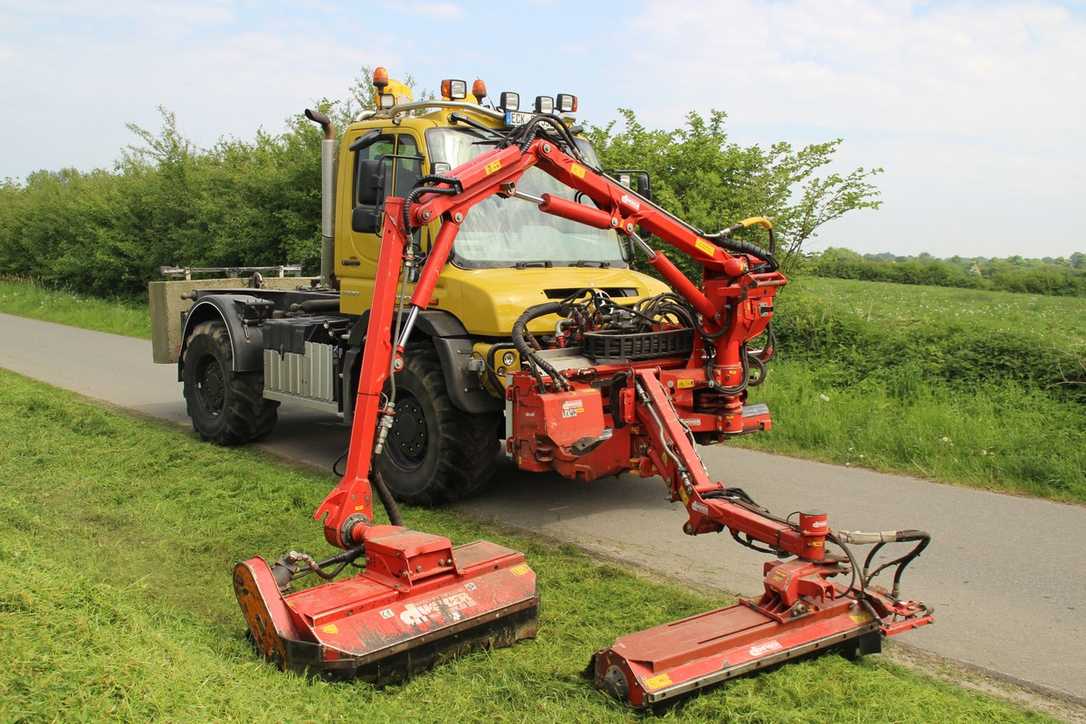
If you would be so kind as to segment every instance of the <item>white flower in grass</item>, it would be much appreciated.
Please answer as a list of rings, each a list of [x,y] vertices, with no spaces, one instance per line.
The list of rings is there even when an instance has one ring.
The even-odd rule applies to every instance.
[[[825,394],[824,393],[820,393],[819,395],[819,399],[824,402],[829,402],[830,398]]]

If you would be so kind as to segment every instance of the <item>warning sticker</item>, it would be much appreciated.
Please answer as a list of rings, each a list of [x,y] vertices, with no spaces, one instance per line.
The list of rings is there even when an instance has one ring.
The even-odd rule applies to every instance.
[[[583,413],[585,410],[583,399],[573,399],[571,400],[567,400],[562,403],[562,418],[568,418],[573,417]]]
[[[670,677],[667,673],[663,673],[645,679],[644,684],[646,689],[655,690],[672,685],[672,681]]]
[[[500,159],[491,162],[487,164],[484,168],[486,175],[490,175],[497,171],[501,168],[502,164]]]
[[[704,254],[711,256],[715,256],[716,251],[716,247],[707,241],[701,239],[695,240],[695,247]]]
[[[575,177],[580,178],[584,178],[586,171],[584,167],[578,164],[574,163],[570,166],[570,173]]]

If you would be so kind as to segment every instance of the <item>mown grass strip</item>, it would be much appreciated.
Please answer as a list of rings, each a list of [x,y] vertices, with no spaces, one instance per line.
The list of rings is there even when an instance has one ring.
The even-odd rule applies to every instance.
[[[571,549],[491,529],[448,512],[410,508],[404,512],[414,527],[449,534],[456,542],[485,537],[525,551],[538,574],[544,601],[539,638],[515,647],[461,658],[403,685],[379,691],[360,683],[331,683],[280,673],[256,658],[246,641],[230,585],[230,564],[255,553],[273,557],[289,546],[320,552],[324,547],[310,512],[327,490],[327,477],[281,465],[254,451],[217,448],[198,442],[185,433],[94,406],[70,394],[0,370],[0,474],[6,494],[0,498],[0,563],[8,574],[0,578],[0,719],[344,720],[389,721],[623,721],[637,718],[593,689],[580,675],[590,653],[617,635],[725,603],[673,585],[651,583]],[[727,685],[662,712],[662,718],[688,721],[1039,721],[1041,716],[920,676],[872,656],[855,664],[828,654]]]

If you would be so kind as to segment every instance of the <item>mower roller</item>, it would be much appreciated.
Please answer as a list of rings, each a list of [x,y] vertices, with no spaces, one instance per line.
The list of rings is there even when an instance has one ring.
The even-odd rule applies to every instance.
[[[506,343],[482,354],[489,384],[505,391],[510,430],[505,447],[519,468],[584,480],[625,473],[663,477],[671,500],[683,503],[688,515],[682,530],[690,535],[727,531],[736,542],[773,557],[765,565],[763,594],[730,606],[621,637],[592,657],[588,672],[598,687],[634,707],[648,706],[796,657],[835,647],[856,655],[879,651],[882,639],[933,622],[930,607],[898,596],[902,573],[931,540],[923,531],[852,532],[832,529],[825,513],[805,509],[781,518],[756,503],[744,490],[711,479],[695,447],[772,427],[767,407],[746,404],[748,388],[762,383],[775,345],[770,323],[775,295],[787,282],[774,257],[773,226],[764,216],[746,219],[713,235],[698,231],[597,169],[581,153],[564,120],[552,114],[537,114],[521,125],[487,131],[480,143],[495,146],[443,176],[426,176],[405,196],[385,200],[381,244],[345,475],[316,511],[327,541],[345,552],[319,563],[303,553],[291,553],[271,567],[257,556],[235,568],[235,589],[258,650],[285,668],[387,681],[418,671],[443,655],[478,645],[501,646],[534,636],[539,599],[533,572],[520,553],[484,541],[453,547],[448,539],[403,528],[395,503],[371,464],[384,446],[396,410],[394,372],[402,368],[414,321],[430,304],[439,275],[471,207],[490,197],[533,203],[541,212],[624,235],[674,291],[629,304],[593,288],[526,309],[511,330],[520,365],[502,381],[489,357]],[[521,193],[516,184],[530,168],[539,168],[576,192],[573,199]],[[692,259],[703,271],[699,286],[639,236],[648,233]],[[440,219],[441,225],[423,260],[412,236],[414,231]],[[733,235],[751,226],[768,230],[768,250]],[[330,581],[288,594],[290,581],[311,573]],[[375,525],[372,507],[374,491],[382,498],[392,525]],[[330,579],[365,558],[364,570],[339,582]],[[909,544],[903,555],[880,560],[886,545]],[[883,571],[894,572],[889,590],[874,583]],[[853,548],[872,545],[861,564]],[[539,333],[542,317],[554,334]]]

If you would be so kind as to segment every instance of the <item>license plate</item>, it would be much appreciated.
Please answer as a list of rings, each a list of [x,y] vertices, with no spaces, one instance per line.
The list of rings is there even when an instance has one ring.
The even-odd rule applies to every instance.
[[[505,126],[510,127],[519,126],[528,122],[533,118],[534,114],[526,112],[516,111],[506,111],[504,119]]]

